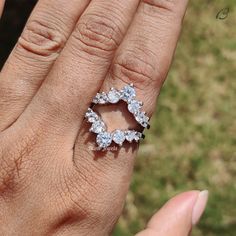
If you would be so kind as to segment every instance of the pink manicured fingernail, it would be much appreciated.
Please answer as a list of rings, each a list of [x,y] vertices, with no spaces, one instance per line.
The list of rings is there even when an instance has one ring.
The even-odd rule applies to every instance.
[[[202,191],[199,194],[195,204],[193,208],[192,217],[192,224],[195,225],[197,224],[200,219],[202,215],[205,210],[208,199],[208,191],[206,190]]]

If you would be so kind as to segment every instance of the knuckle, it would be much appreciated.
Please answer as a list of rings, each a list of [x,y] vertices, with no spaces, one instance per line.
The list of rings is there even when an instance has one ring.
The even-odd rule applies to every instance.
[[[182,8],[184,4],[178,3],[180,1],[172,0],[143,0],[143,11],[149,15],[157,15],[162,18],[166,21],[173,23],[181,22],[184,12]]]
[[[51,26],[50,27],[48,23],[43,22],[43,20],[33,20],[28,23],[25,28],[21,36],[18,41],[18,45],[19,49],[23,49],[33,54],[33,55],[48,56],[59,53],[65,44],[66,38],[63,34],[58,31],[55,27]]]
[[[142,0],[144,4],[148,5],[152,7],[157,8],[169,10],[172,10],[173,9],[175,4],[175,0]]]
[[[133,50],[129,50],[124,53],[122,53],[116,57],[115,62],[111,69],[111,75],[115,78],[117,78],[121,80],[126,83],[133,83],[137,88],[141,89],[145,89],[146,87],[151,85],[151,86],[157,82],[156,76],[157,70],[156,72],[154,57],[152,57],[149,53],[142,51],[144,50],[139,50],[131,51]]]
[[[110,52],[116,49],[118,45],[118,42],[121,37],[121,31],[117,24],[109,18],[99,15],[94,14],[90,14],[85,16],[77,26],[72,36],[76,39],[75,42],[80,51],[81,50],[93,55],[98,55],[102,52]]]

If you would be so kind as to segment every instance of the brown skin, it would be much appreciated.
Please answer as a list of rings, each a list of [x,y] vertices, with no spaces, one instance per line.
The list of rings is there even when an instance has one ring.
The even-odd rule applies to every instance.
[[[87,147],[94,145],[94,136],[88,133],[88,125],[83,121],[84,114],[93,97],[99,90],[106,91],[111,87],[121,88],[128,83],[133,83],[137,90],[137,98],[144,102],[144,109],[151,116],[154,110],[157,97],[168,72],[180,32],[182,20],[187,6],[187,0],[108,0],[71,0],[39,0],[20,38],[0,74],[0,227],[1,236],[21,235],[71,235],[109,235],[121,213],[131,176],[138,145],[127,145],[114,152],[94,152]],[[123,106],[119,104],[119,109],[114,112],[112,108],[100,110],[110,127],[132,127],[136,125],[128,117],[127,111],[123,111]],[[182,212],[183,223],[178,225],[185,229],[180,235],[187,235],[191,228],[191,211],[198,192],[193,192],[190,197],[191,202]],[[154,234],[141,233],[143,235],[161,235],[156,228]],[[170,214],[170,209],[164,211],[166,215]],[[2,11],[3,1],[1,1],[0,12]]]

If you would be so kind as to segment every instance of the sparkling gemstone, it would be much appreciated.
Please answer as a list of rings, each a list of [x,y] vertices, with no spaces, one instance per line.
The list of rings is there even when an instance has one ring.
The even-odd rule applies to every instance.
[[[135,141],[136,132],[134,131],[126,131],[125,137],[127,141],[131,143],[134,139]]]
[[[99,147],[102,148],[107,148],[112,142],[112,135],[110,133],[106,132],[101,132],[103,133],[99,133],[97,136],[96,141]]]
[[[120,93],[115,89],[111,89],[111,92],[110,90],[107,96],[108,96],[108,101],[113,104],[119,102],[120,98]]]
[[[125,86],[122,90],[122,99],[126,101],[129,101],[130,100],[136,96],[136,93],[134,87],[132,85],[129,85]]]
[[[136,132],[135,138],[134,138],[137,143],[142,137],[142,133],[138,132]]]
[[[142,112],[138,113],[135,117],[136,121],[145,128],[149,125],[149,119],[144,112]]]
[[[141,103],[136,100],[133,100],[129,101],[128,105],[128,109],[131,113],[135,114],[138,113],[141,107]]]
[[[100,120],[96,120],[92,125],[90,129],[91,132],[96,133],[97,133],[97,134],[105,131],[106,129],[105,123],[104,122]]]
[[[96,117],[92,116],[88,118],[88,122],[93,123],[97,120]]]
[[[131,143],[133,141],[134,141],[138,142],[142,137],[142,133],[132,130],[127,130],[129,131],[126,131],[125,137],[127,141]]]
[[[103,93],[97,93],[97,94],[93,100],[93,103],[98,104],[106,104],[108,100],[106,93],[102,92]]]
[[[93,103],[98,104],[99,103],[99,99],[100,95],[98,92],[97,95],[94,97],[93,102]]]
[[[90,108],[89,107],[85,115],[86,118],[91,117],[89,116],[93,115],[94,111],[93,113],[93,110]]]
[[[123,131],[119,130],[116,130],[114,131],[112,137],[113,135],[113,141],[117,144],[122,145],[125,140],[126,136],[125,138],[125,133]]]
[[[87,117],[88,122],[92,123],[99,119],[98,115],[90,108],[89,108],[85,115],[86,119]]]

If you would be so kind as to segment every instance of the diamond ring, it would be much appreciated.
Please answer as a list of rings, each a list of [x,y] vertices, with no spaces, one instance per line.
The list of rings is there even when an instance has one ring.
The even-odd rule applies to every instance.
[[[135,130],[123,130],[117,129],[112,132],[111,133],[107,131],[107,127],[102,119],[92,108],[88,108],[87,113],[86,111],[85,117],[90,124],[91,122],[91,127],[89,131],[97,135],[96,140],[97,146],[98,144],[99,149],[104,149],[110,146],[113,142],[121,146],[125,141],[132,142],[138,142],[145,137],[143,133]],[[134,117],[138,124],[139,124],[144,128],[150,128],[149,121],[150,120],[146,113],[141,110],[143,103],[135,99],[136,93],[133,83],[124,87],[123,89],[119,90],[113,88],[107,93],[103,92],[99,93],[95,96],[93,100],[93,104],[97,105],[116,104],[121,101],[126,102],[128,110]]]

